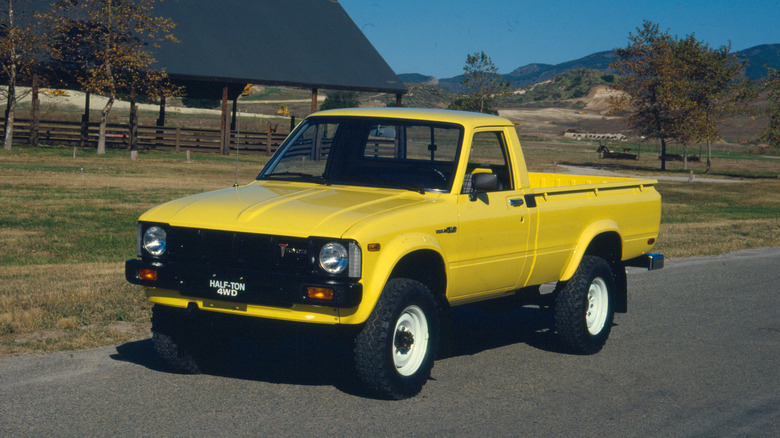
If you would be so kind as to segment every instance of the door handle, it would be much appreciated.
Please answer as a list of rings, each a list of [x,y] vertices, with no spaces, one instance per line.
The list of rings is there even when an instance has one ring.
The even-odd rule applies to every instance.
[[[518,207],[524,205],[524,199],[522,198],[518,199],[510,199],[510,206],[514,207]]]

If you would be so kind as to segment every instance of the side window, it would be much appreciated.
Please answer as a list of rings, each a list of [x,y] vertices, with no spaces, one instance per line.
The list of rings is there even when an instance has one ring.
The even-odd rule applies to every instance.
[[[472,175],[476,173],[492,173],[497,175],[501,184],[500,190],[510,190],[514,188],[507,156],[506,145],[502,131],[486,131],[475,133],[472,142],[471,150],[463,189],[462,193],[468,193],[471,188],[470,184]]]
[[[332,144],[339,125],[327,123],[312,123],[299,133],[278,163],[272,173],[297,172],[320,176],[324,173],[325,168]]]

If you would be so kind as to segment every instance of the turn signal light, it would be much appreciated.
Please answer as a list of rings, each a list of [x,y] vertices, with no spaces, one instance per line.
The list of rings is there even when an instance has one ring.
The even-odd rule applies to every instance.
[[[158,279],[158,274],[156,270],[154,269],[143,268],[138,270],[138,275],[139,279],[143,280],[152,281],[157,281]]]
[[[655,238],[650,238],[649,240],[648,238],[647,244],[650,245],[651,245],[655,244],[656,240]]]
[[[307,297],[311,299],[324,300],[334,300],[335,291],[333,289],[329,288],[311,287],[307,287]]]

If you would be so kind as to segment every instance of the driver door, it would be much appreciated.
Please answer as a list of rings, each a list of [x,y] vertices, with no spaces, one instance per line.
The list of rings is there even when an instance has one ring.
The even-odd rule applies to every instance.
[[[471,297],[494,294],[519,288],[525,280],[530,222],[529,210],[525,204],[523,191],[517,188],[513,176],[503,130],[496,128],[476,132],[472,140],[472,146],[463,189],[458,198],[459,223],[458,228],[458,247],[455,257],[451,259],[451,276],[450,299],[466,301]],[[470,181],[477,173],[492,173],[497,175],[500,182],[492,191],[478,193],[470,197]]]

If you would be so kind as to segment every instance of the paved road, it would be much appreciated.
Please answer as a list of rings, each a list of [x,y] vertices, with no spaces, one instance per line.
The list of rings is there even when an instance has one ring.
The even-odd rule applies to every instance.
[[[780,248],[742,252],[723,257],[670,260],[663,271],[630,271],[630,313],[617,316],[611,339],[603,351],[593,357],[565,354],[548,332],[549,317],[527,308],[496,316],[471,308],[457,309],[454,354],[437,362],[431,379],[417,398],[401,401],[383,401],[362,397],[345,371],[342,346],[299,338],[286,339],[282,348],[257,347],[238,342],[231,355],[232,371],[223,375],[182,376],[165,372],[153,353],[149,339],[109,348],[34,357],[0,358],[0,436],[259,436],[280,435],[383,436],[777,436],[780,426],[780,269]]]

